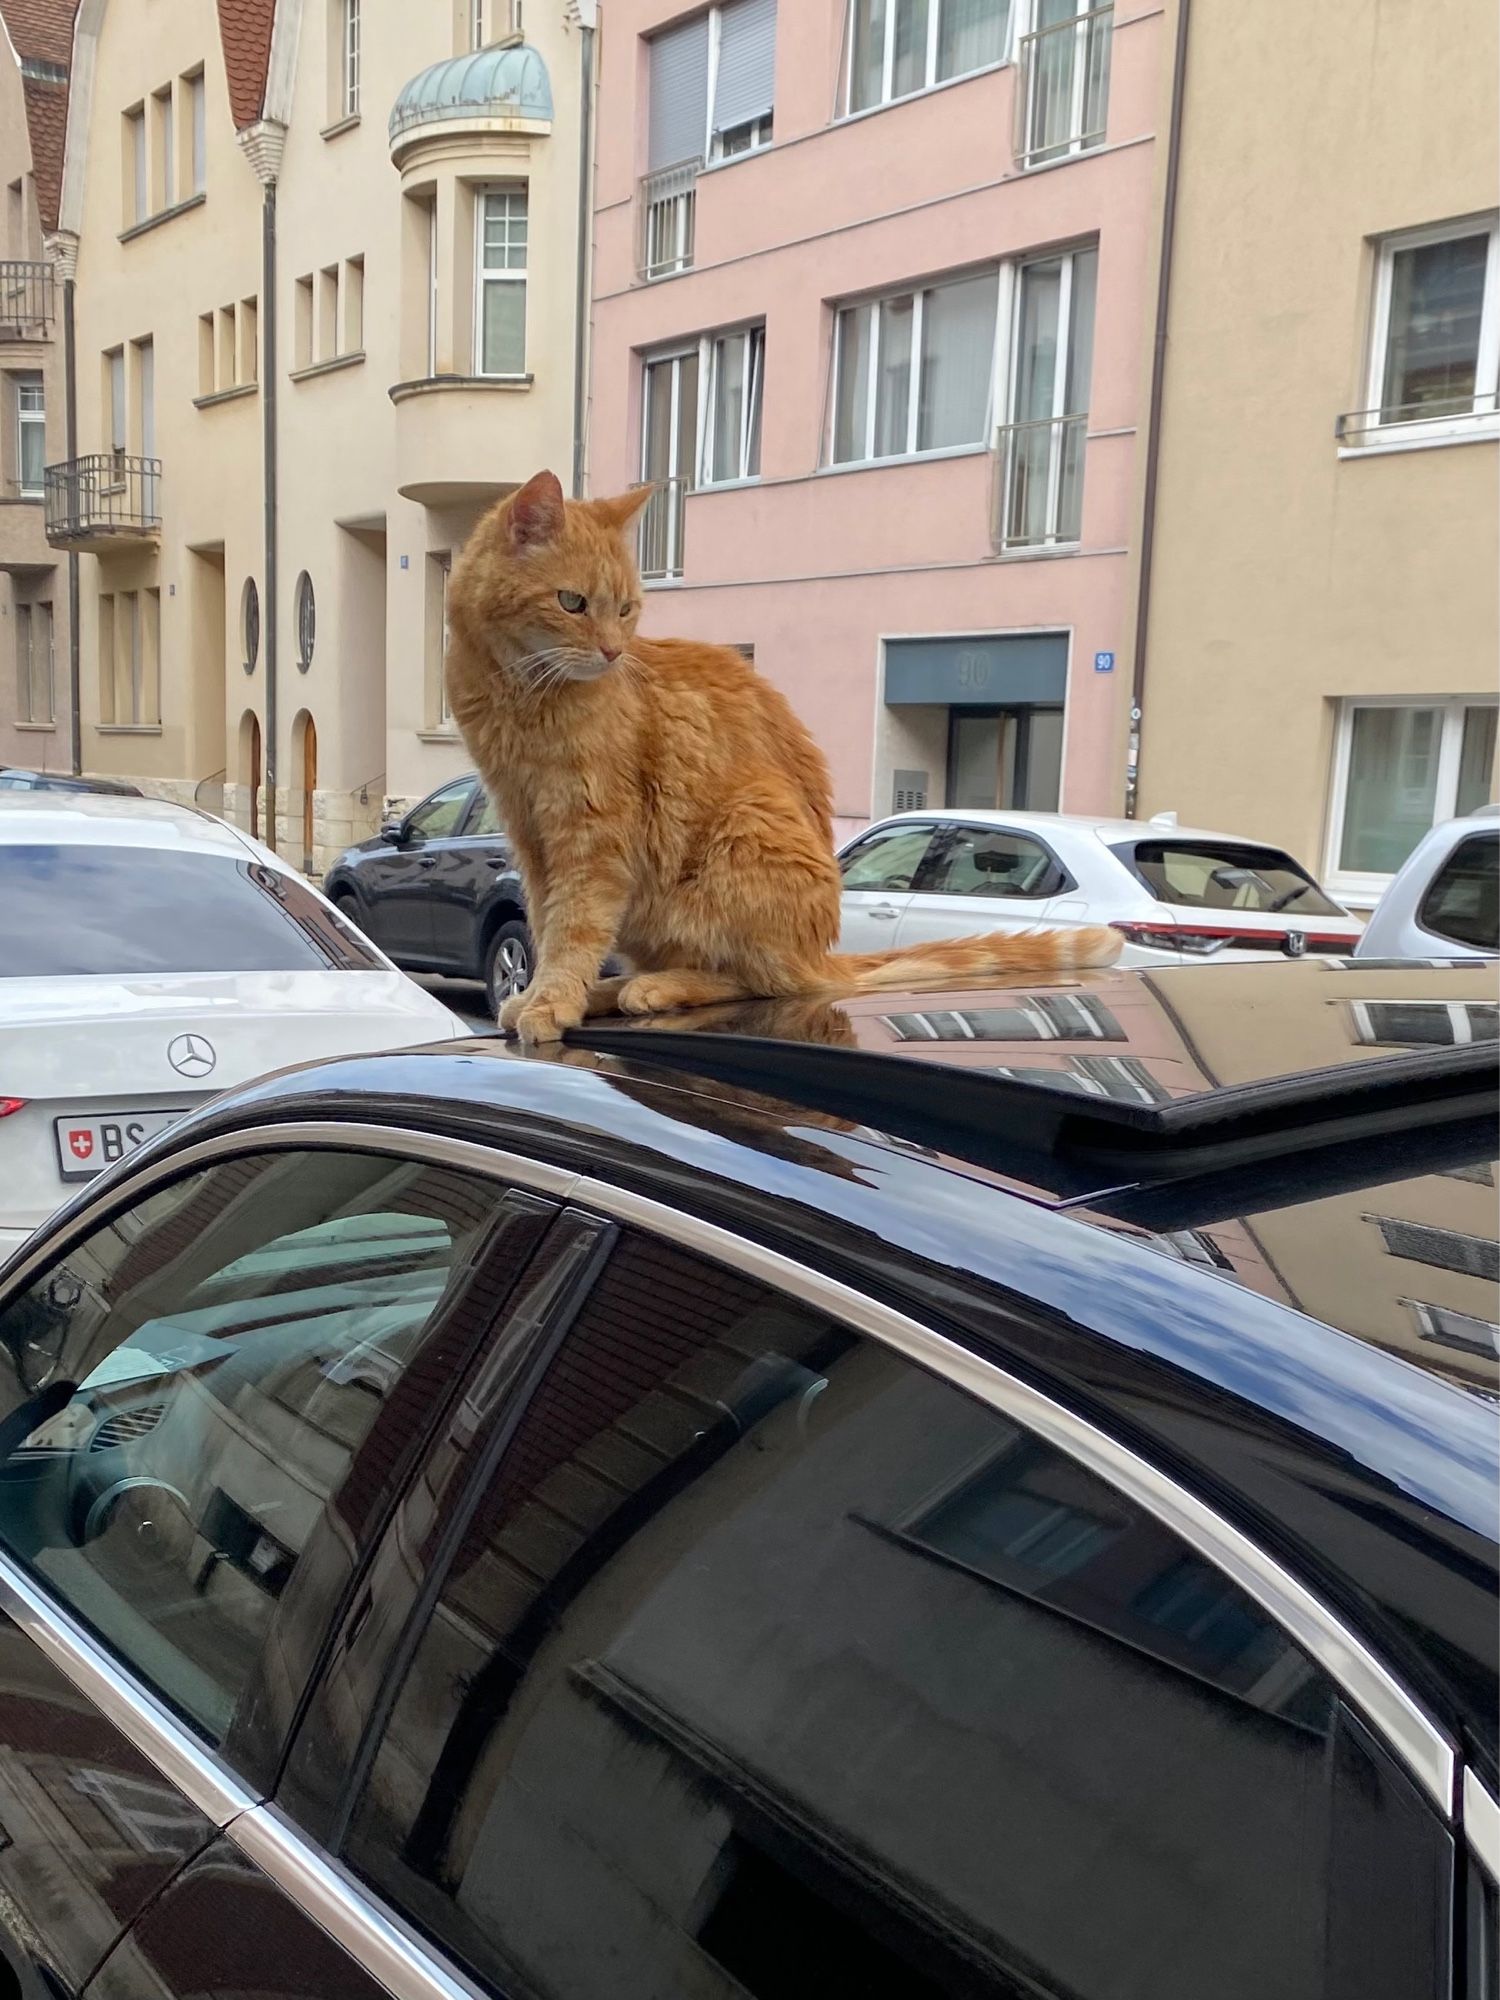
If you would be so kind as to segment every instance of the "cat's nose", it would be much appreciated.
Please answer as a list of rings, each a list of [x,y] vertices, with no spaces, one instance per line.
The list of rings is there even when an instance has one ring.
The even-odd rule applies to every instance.
[[[601,646],[597,649],[602,659],[607,663],[611,664],[619,658],[622,649],[618,647]]]

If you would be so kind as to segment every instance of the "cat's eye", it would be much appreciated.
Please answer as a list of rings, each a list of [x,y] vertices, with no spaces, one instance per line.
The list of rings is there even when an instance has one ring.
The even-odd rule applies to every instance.
[[[634,601],[628,600],[620,604],[620,610],[619,614],[622,618],[626,618],[632,615],[637,608]]]
[[[586,609],[587,599],[583,594],[568,590],[560,590],[557,594],[559,604],[566,611],[572,614],[580,614]]]

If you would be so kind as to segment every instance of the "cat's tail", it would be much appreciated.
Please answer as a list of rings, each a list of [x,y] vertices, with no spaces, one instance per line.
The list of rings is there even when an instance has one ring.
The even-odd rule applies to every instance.
[[[820,965],[819,991],[886,990],[937,981],[972,983],[997,976],[1024,973],[1046,974],[1108,966],[1118,958],[1125,942],[1121,932],[1105,926],[1081,926],[1016,933],[999,932],[923,943],[899,949],[865,954],[830,954]]]

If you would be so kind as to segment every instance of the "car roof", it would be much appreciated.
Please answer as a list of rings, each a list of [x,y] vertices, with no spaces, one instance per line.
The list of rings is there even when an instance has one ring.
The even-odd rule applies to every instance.
[[[871,824],[880,826],[907,821],[918,823],[961,823],[1033,830],[1040,836],[1061,833],[1092,834],[1109,846],[1145,839],[1196,840],[1285,851],[1275,843],[1230,833],[1168,823],[1165,819],[1134,820],[1061,813],[944,807],[920,809],[885,816]]]
[[[220,855],[242,860],[249,855],[284,873],[287,866],[258,842],[203,811],[168,800],[86,792],[0,792],[0,845],[78,845],[125,846]]]

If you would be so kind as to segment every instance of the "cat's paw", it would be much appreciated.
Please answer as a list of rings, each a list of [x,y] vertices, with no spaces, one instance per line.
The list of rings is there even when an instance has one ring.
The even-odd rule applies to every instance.
[[[522,1003],[507,1026],[528,1046],[553,1043],[560,1040],[565,1031],[581,1024],[584,1011],[583,996],[566,990],[537,988],[535,984],[515,997]]]
[[[503,1002],[498,1015],[498,1026],[503,1033],[512,1034],[516,1032],[518,1019],[527,1004],[528,992],[525,988],[512,994]]]

